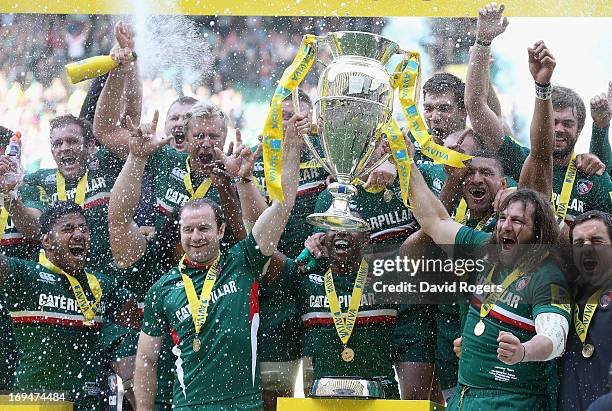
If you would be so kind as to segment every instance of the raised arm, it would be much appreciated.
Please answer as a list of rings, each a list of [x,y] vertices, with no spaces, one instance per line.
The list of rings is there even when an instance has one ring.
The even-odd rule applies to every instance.
[[[489,64],[491,48],[491,43],[495,37],[504,32],[508,24],[507,18],[503,17],[504,4],[498,8],[493,4],[479,10],[476,32],[476,43],[472,49],[469,60],[465,91],[465,106],[474,131],[480,136],[485,147],[497,151],[501,146],[504,135],[504,123],[500,116],[493,111],[488,103],[490,77],[489,76]]]
[[[553,165],[553,154],[555,143],[555,137],[553,111],[551,96],[551,79],[556,63],[554,58],[543,41],[537,41],[532,48],[528,48],[529,62],[529,69],[535,82],[536,94],[534,109],[530,130],[531,151],[522,167],[519,182],[519,187],[532,189],[540,192],[548,198],[552,195]]]
[[[125,158],[129,151],[129,142],[130,132],[123,123],[123,119],[127,116],[131,116],[133,123],[139,123],[142,106],[142,87],[139,79],[137,66],[136,62],[131,60],[131,53],[134,46],[133,34],[128,25],[118,23],[116,27],[116,36],[120,47],[111,50],[111,56],[120,62],[119,66],[111,71],[98,100],[93,125],[94,133],[99,142],[119,157]]]
[[[606,170],[608,174],[612,174],[612,152],[610,144],[609,131],[610,123],[612,116],[612,81],[610,81],[608,87],[608,92],[594,97],[590,102],[591,110],[591,114],[593,121],[593,126],[589,152],[599,157],[606,166]]]
[[[417,165],[411,161],[410,180],[410,184],[408,194],[409,201],[412,207],[412,212],[421,227],[422,232],[431,237],[436,244],[445,245],[454,244],[456,235],[462,225],[456,222],[452,219],[444,206],[428,187],[425,180],[419,170]],[[408,138],[406,138],[406,143],[412,157],[414,153],[414,147]]]
[[[154,409],[155,398],[157,390],[157,366],[161,344],[162,344],[162,337],[153,337],[141,331],[139,339],[134,376],[134,392],[137,404],[138,411],[150,411]]]
[[[26,237],[31,238],[38,238],[39,230],[39,219],[41,212],[35,208],[27,207],[23,202],[21,193],[23,190],[18,189],[19,179],[15,178],[6,179],[5,176],[9,174],[17,175],[19,173],[17,165],[12,159],[4,155],[0,155],[0,187],[0,191],[4,196],[4,206],[11,216],[17,230]],[[25,188],[25,185],[20,186]]]
[[[141,194],[141,180],[148,157],[162,146],[168,142],[171,137],[160,136],[155,133],[159,115],[156,110],[152,123],[142,125],[136,129],[128,116],[128,123],[130,130],[130,138],[129,142],[130,152],[118,177],[111,191],[108,214],[111,249],[116,264],[120,267],[129,267],[144,255],[147,245],[146,237],[140,231],[133,217]]]
[[[300,153],[302,141],[301,136],[301,132],[307,132],[310,126],[310,122],[308,118],[300,114],[295,114],[287,123],[285,134],[282,163],[282,185],[284,196],[284,204],[275,199],[270,206],[265,210],[257,220],[253,228],[252,233],[263,255],[269,256],[273,254],[275,250],[286,225],[291,211],[293,207],[299,182],[299,173]]]

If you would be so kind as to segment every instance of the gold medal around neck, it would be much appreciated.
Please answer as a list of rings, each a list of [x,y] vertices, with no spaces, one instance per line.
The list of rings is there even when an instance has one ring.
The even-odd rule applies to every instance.
[[[591,344],[588,343],[583,345],[582,352],[583,357],[588,358],[592,357],[592,356],[594,353],[595,347]]]
[[[388,203],[389,202],[391,201],[393,197],[393,193],[391,190],[387,189],[386,189],[383,194],[383,200]]]
[[[480,336],[484,333],[485,329],[485,325],[483,321],[481,319],[476,325],[474,328],[474,333],[476,336]]]
[[[343,361],[348,362],[352,362],[354,359],[355,353],[353,349],[346,347],[345,347],[342,352],[341,355]]]
[[[201,342],[198,336],[195,336],[193,341],[192,343],[192,347],[194,352],[198,352],[201,348]]]

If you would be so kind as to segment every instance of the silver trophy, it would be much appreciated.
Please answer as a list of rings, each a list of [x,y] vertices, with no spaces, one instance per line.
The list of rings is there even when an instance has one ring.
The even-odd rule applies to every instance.
[[[363,32],[341,31],[317,38],[316,46],[318,50],[323,44],[330,48],[333,59],[325,68],[320,77],[318,84],[318,96],[314,104],[314,114],[323,153],[321,157],[310,139],[306,136],[305,141],[314,157],[335,180],[328,188],[333,198],[332,206],[325,212],[312,214],[306,218],[309,223],[322,228],[346,231],[366,231],[370,229],[367,222],[351,214],[349,208],[350,199],[358,192],[352,182],[356,179],[368,174],[388,158],[388,153],[373,161],[372,156],[381,142],[381,130],[389,121],[392,114],[394,91],[389,74],[384,66],[393,55],[401,52],[398,44],[382,36]],[[297,92],[293,92],[293,100],[297,110]]]

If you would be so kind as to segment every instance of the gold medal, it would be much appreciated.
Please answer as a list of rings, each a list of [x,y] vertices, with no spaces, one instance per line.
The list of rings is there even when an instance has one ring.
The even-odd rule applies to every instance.
[[[383,194],[383,198],[386,203],[387,201],[387,203],[391,201],[393,197],[393,193],[391,190],[387,189],[386,189]]]
[[[594,353],[595,347],[591,344],[588,343],[583,345],[582,353],[583,357],[588,358],[592,357],[592,356]]]
[[[201,348],[201,342],[198,336],[196,335],[192,343],[193,350],[194,352],[198,352]]]
[[[342,350],[341,356],[344,362],[352,362],[354,359],[355,354],[353,349],[346,347]]]
[[[481,319],[476,325],[474,328],[474,333],[476,336],[480,336],[484,333],[485,329],[485,325],[483,321]]]

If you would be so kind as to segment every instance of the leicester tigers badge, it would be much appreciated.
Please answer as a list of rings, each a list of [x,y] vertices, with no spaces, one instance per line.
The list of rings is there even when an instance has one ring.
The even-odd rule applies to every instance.
[[[523,289],[528,285],[530,281],[530,277],[521,277],[517,282],[515,288],[518,292],[519,291]]]
[[[587,180],[582,179],[578,181],[576,186],[577,190],[580,195],[584,195],[588,193],[592,188],[594,183],[588,180]]]

